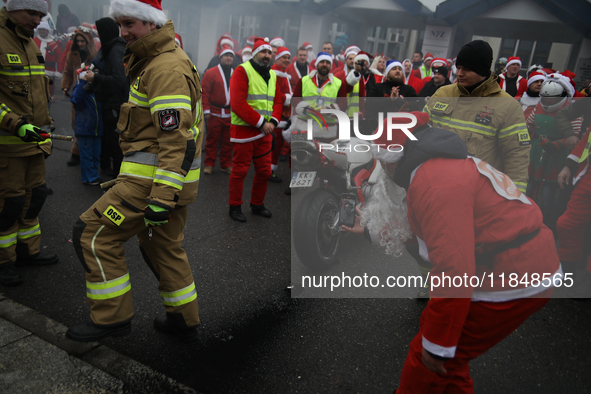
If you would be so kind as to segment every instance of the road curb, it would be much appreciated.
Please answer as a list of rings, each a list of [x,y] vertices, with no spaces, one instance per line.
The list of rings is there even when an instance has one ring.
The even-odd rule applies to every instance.
[[[0,294],[0,317],[32,333],[42,339],[65,351],[68,355],[73,356],[110,375],[121,380],[124,384],[126,392],[139,392],[144,393],[149,392],[191,394],[198,392],[177,382],[171,378],[156,371],[97,342],[84,343],[73,341],[65,337],[67,327],[23,305],[19,304]]]

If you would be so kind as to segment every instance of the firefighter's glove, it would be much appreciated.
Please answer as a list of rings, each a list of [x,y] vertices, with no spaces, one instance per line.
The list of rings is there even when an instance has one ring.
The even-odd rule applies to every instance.
[[[170,212],[166,209],[156,205],[150,204],[144,209],[144,219],[146,227],[152,227],[164,225],[170,221]]]
[[[24,142],[41,142],[45,141],[45,138],[38,134],[43,133],[43,130],[31,124],[23,124],[18,130],[17,134],[20,139]]]

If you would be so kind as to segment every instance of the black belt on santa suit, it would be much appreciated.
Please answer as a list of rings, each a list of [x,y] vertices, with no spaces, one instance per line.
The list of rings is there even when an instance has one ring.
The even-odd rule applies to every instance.
[[[476,254],[476,265],[483,265],[492,270],[493,268],[493,260],[498,254],[510,249],[516,248],[522,245],[536,237],[540,231],[541,228],[537,228],[537,229],[529,233],[520,235],[513,240],[501,245],[497,247],[491,251],[481,254]]]

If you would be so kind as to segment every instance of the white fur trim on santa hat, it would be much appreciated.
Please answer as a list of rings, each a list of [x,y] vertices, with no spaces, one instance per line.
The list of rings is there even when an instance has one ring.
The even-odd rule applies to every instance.
[[[366,61],[369,63],[369,57],[365,54],[357,54],[354,59],[354,61],[355,63],[361,60],[365,60]]]
[[[255,45],[253,49],[252,54],[253,57],[257,55],[256,54],[262,50],[266,49],[270,51],[272,51],[272,48],[270,44],[269,45],[269,40],[266,36],[263,41],[266,43],[257,45],[257,41],[260,41],[257,39],[255,39]]]
[[[540,80],[544,81],[546,78],[542,73],[536,72],[531,75],[527,82],[527,86],[529,87],[533,82]]]
[[[289,50],[285,50],[276,54],[276,59],[278,59],[285,55],[290,55],[291,57],[291,54]]]
[[[384,73],[384,76],[387,76],[392,69],[393,68],[397,66],[401,67],[404,72],[404,66],[398,61],[393,61],[388,63]]]
[[[252,48],[249,46],[245,46],[242,50],[242,54],[247,53],[252,53]]]
[[[164,12],[140,0],[111,0],[109,15],[113,18],[129,17],[156,24],[158,26],[163,26],[168,20],[168,18]]]
[[[226,48],[224,49],[220,52],[219,58],[220,57],[221,57],[226,54],[231,53],[229,54],[235,55],[234,51],[230,48]]]
[[[404,149],[402,145],[396,144],[392,144],[387,146],[383,145],[371,144],[371,152],[373,156],[376,160],[381,160],[387,163],[395,163],[399,161],[403,158],[404,154]]]
[[[224,46],[225,45],[230,46],[233,50],[234,46],[234,42],[231,39],[225,38],[220,41],[220,46]]]
[[[26,10],[30,10],[39,12],[45,15],[48,13],[48,3],[44,0],[9,0],[6,4],[6,8],[9,12],[13,11]]]
[[[41,21],[39,25],[37,26],[37,30],[42,29],[46,30],[50,32],[51,32],[51,29],[48,22],[44,21]]]
[[[320,52],[318,56],[317,55],[316,63],[314,64],[318,65],[321,61],[326,60],[328,60],[331,64],[332,65],[333,60],[331,55],[325,52]]]
[[[345,57],[347,57],[352,53],[356,55],[361,51],[359,47],[353,45],[348,47],[345,52]]]
[[[277,46],[275,47],[285,46],[285,43],[283,39],[279,37],[274,37],[270,42],[271,46]]]
[[[513,59],[507,62],[506,67],[508,67],[512,64],[515,64],[516,63],[520,65],[521,68],[522,62],[518,59]]]

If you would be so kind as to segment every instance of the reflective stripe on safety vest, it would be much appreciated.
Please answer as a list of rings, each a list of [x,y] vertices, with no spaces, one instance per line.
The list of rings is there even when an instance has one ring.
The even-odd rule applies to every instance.
[[[182,191],[183,183],[191,183],[199,180],[200,172],[201,158],[195,158],[192,163],[188,174],[185,178],[180,174],[168,171],[158,169],[158,154],[142,152],[137,152],[132,155],[124,157],[123,161],[121,165],[120,174],[125,175],[132,176],[144,179],[150,179],[157,183],[162,183],[176,188]]]
[[[579,158],[579,163],[581,163],[585,161],[588,158],[590,149],[591,147],[591,134],[590,132],[587,143],[583,152],[580,159]]]
[[[253,67],[251,63],[247,61],[238,67],[243,67],[248,77],[249,82],[246,102],[251,108],[268,121],[270,121],[272,115],[274,98],[275,96],[277,76],[273,70],[270,71],[270,77],[267,84],[262,77]],[[251,126],[232,111],[231,114],[231,124],[241,126]]]
[[[158,111],[168,109],[183,109],[191,111],[191,100],[189,96],[181,95],[167,95],[163,96],[158,96],[154,98],[149,100],[149,103],[151,114],[153,114]]]
[[[196,299],[197,298],[197,294],[194,282],[192,284],[182,289],[172,292],[160,292],[164,305],[169,306],[178,306],[186,304]]]
[[[309,75],[302,78],[302,99],[308,103],[313,108],[319,108],[318,99],[320,97],[326,102],[337,103],[337,98],[342,82],[340,79],[333,77],[332,81],[327,81],[318,94],[318,88]],[[327,124],[336,124],[337,120],[335,117],[327,116],[325,119]],[[312,116],[300,116],[300,119],[312,119]]]
[[[2,104],[0,104],[0,123],[1,123],[5,115],[10,112],[10,110],[6,105]]]
[[[0,236],[0,248],[7,248],[17,243],[17,233],[13,233],[5,236]]]
[[[96,300],[101,300],[115,298],[128,292],[131,288],[129,273],[128,273],[123,276],[110,281],[98,282],[86,282],[87,286],[87,297]]]
[[[359,112],[360,107],[359,100],[359,89],[360,83],[357,83],[353,88],[352,92],[351,92],[347,94],[348,100],[348,115],[351,119],[354,115],[354,113]]]
[[[36,225],[30,228],[19,229],[17,233],[17,238],[20,240],[31,238],[33,237],[41,234],[41,232],[39,224]]]
[[[0,75],[13,76],[18,76],[41,75],[45,76],[45,69],[44,65],[32,65],[30,66],[17,66],[6,68],[0,68]]]

